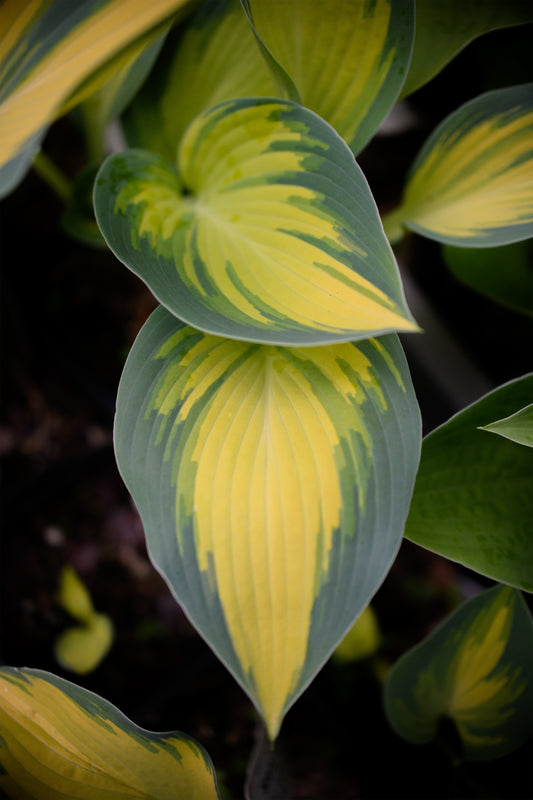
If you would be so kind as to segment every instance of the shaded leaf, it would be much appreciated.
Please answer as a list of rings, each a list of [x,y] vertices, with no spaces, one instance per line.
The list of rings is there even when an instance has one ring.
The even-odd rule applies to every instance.
[[[400,736],[414,743],[426,743],[436,737],[441,719],[452,719],[460,738],[464,757],[473,760],[487,760],[507,754],[523,743],[533,732],[531,709],[533,701],[532,661],[533,643],[533,627],[531,617],[520,594],[509,587],[496,587],[464,603],[426,640],[403,656],[390,672],[385,691],[385,705],[389,721]]]
[[[408,69],[414,35],[414,2],[410,0],[375,0],[371,4],[365,0],[336,0],[334,11],[321,0],[294,0],[288,3],[283,0],[242,0],[255,31],[267,52],[269,63],[274,62],[275,77],[284,85],[286,96],[313,110],[330,123],[350,146],[354,153],[359,152],[377,129],[396,100]]]
[[[491,248],[468,248],[443,245],[443,253],[446,264],[456,277],[472,289],[488,297],[493,301],[526,315],[533,316],[533,241],[529,239],[501,247]]]
[[[533,166],[533,83],[488,92],[463,105],[444,120],[426,142],[412,167],[401,206],[384,221],[386,229],[396,236],[400,225],[430,238],[465,247],[493,247],[528,238],[533,234],[533,184],[531,177]]]
[[[0,764],[0,792],[11,798],[31,798],[35,800],[72,800],[78,798],[85,800],[111,800],[115,798],[144,798],[154,800],[207,800],[218,797],[213,767],[208,755],[198,743],[181,733],[152,733],[136,726],[110,703],[94,694],[54,675],[37,670],[6,668],[0,668]]]
[[[426,548],[465,565],[496,580],[531,591],[533,587],[533,540],[531,536],[531,521],[533,517],[533,494],[530,489],[533,472],[533,451],[499,436],[490,436],[479,428],[523,408],[530,401],[533,390],[533,375],[528,375],[499,387],[453,417],[426,437],[423,442],[422,455],[406,529],[407,538]]]
[[[401,539],[418,458],[420,418],[403,354],[395,336],[316,348],[287,348],[221,339],[182,325],[162,307],[145,324],[129,355],[119,388],[115,432],[117,464],[142,516],[150,556],[193,624],[244,688],[263,715],[271,738],[276,736],[284,714],[309,683],[377,589],[393,561]]]
[[[418,89],[430,80],[470,42],[481,35],[490,31],[529,22],[533,19],[533,8],[529,0],[485,0],[481,3],[477,0],[416,0],[416,32],[412,57],[406,80],[401,95],[405,97]]]
[[[159,301],[180,319],[206,332],[268,343],[312,344],[355,339],[395,330],[417,330],[406,307],[396,262],[382,227],[370,190],[349,149],[328,125],[310,111],[292,103],[268,99],[247,99],[219,105],[197,118],[189,128],[179,148],[179,174],[161,158],[143,151],[128,151],[111,157],[104,163],[96,181],[94,200],[97,220],[106,241],[119,258],[147,283]]]
[[[182,28],[173,31],[155,70],[124,116],[124,126],[129,146],[144,148],[162,156],[174,165],[178,145],[187,127],[198,114],[219,103],[243,97],[276,95],[275,87],[247,19],[238,0],[210,0],[201,6]]]
[[[533,404],[531,404],[509,416],[491,423],[482,427],[481,429],[492,432],[518,443],[531,447],[533,447]]]
[[[352,627],[334,651],[332,658],[340,662],[355,662],[369,657],[375,654],[379,649],[381,645],[381,635],[377,618],[372,606],[368,605],[363,611]]]

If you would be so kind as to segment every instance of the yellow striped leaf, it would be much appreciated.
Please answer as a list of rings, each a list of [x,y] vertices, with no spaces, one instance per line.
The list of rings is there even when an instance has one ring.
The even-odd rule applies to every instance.
[[[356,339],[397,330],[417,330],[406,307],[396,262],[383,230],[370,190],[348,147],[322,119],[297,104],[269,99],[243,99],[219,105],[195,119],[182,140],[178,155],[178,173],[163,158],[135,149],[108,158],[97,176],[94,199],[97,220],[105,239],[117,256],[146,282],[160,302],[182,320],[206,332],[268,343],[315,344]]]
[[[104,699],[63,679],[42,671],[4,667],[0,669],[0,796],[25,800],[114,800],[119,797],[143,800],[214,800],[219,797],[213,767],[209,757],[200,745],[191,738],[181,733],[152,733],[136,726],[116,708]]]
[[[446,243],[471,247],[493,247],[528,238],[533,234],[533,83],[489,92],[467,103],[444,120],[423,147],[411,171],[402,204],[384,223],[392,238],[398,235],[401,226]]]
[[[36,148],[35,141],[53,119],[68,98],[90,74],[95,72],[117,53],[185,5],[186,0],[107,0],[98,3],[88,0],[66,3],[55,0],[4,0],[0,7],[0,127],[2,134],[0,140],[1,194],[5,194],[14,183],[13,174],[18,178],[23,174],[22,162],[26,168]],[[10,165],[16,161],[17,171]]]
[[[169,38],[157,67],[126,112],[123,121],[128,144],[133,147],[141,147],[163,156],[171,163],[175,164],[177,147],[187,127],[198,114],[219,103],[242,97],[277,95],[275,85],[239,0],[207,0],[181,29],[175,29]]]
[[[408,70],[414,34],[414,2],[410,0],[336,0],[334,7],[326,0],[242,0],[254,29],[264,48],[267,60],[288,96],[316,112],[333,126],[355,153],[359,152],[373,134],[396,100]]]
[[[443,720],[452,720],[459,735],[462,751],[457,756],[473,760],[490,759],[504,755],[522,744],[533,732],[533,684],[532,677],[533,625],[527,607],[518,591],[505,586],[498,586],[477,596],[464,604],[421,644],[403,656],[390,673],[385,690],[386,711],[392,725],[400,736],[415,743],[424,743],[436,738]]]
[[[151,557],[192,622],[244,688],[263,715],[271,738],[275,738],[286,710],[303,691],[378,588],[394,558],[401,539],[419,454],[420,430],[418,412],[402,350],[396,337],[310,348],[281,347],[219,338],[182,325],[163,308],[157,309],[142,330],[127,361],[118,394],[115,439],[118,466],[142,516]]]

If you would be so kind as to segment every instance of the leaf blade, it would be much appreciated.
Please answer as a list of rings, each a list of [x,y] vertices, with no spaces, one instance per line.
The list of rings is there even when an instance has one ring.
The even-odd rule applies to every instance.
[[[119,389],[115,434],[116,461],[143,519],[150,557],[193,624],[247,692],[265,718],[271,738],[275,738],[285,712],[305,688],[381,582],[399,545],[418,453],[419,420],[408,374],[395,338],[320,348],[287,348],[221,339],[182,326],[161,307],[149,319],[131,351]],[[399,477],[391,479],[391,454],[403,468]],[[383,491],[390,502],[379,503]]]

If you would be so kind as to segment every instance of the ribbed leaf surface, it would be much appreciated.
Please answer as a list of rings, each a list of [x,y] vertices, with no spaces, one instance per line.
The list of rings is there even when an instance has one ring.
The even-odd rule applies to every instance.
[[[532,662],[533,642],[533,627],[531,617],[520,593],[508,587],[496,587],[466,602],[420,645],[404,655],[394,667],[387,681],[385,696],[388,718],[401,737],[416,743],[424,743],[434,739],[443,716],[453,720],[460,738],[464,757],[474,760],[492,759],[506,754],[522,744],[533,732],[533,718],[531,711],[533,700]]]
[[[359,152],[373,134],[394,103],[403,83],[409,64],[414,34],[414,2],[410,0],[375,0],[371,4],[366,0],[336,0],[334,6],[326,0],[242,0],[256,32],[267,52],[269,64],[274,61],[274,72],[290,98],[312,109],[331,124],[350,146],[354,153]]]
[[[179,148],[179,174],[161,158],[144,151],[128,151],[108,158],[96,179],[95,198],[96,219],[108,244],[118,257],[146,282],[161,303],[182,320],[209,333],[269,343],[316,344],[361,338],[390,331],[417,329],[406,308],[395,259],[383,230],[370,190],[349,149],[333,130],[315,114],[293,103],[267,99],[227,102],[201,115],[190,126]]]
[[[191,620],[255,702],[273,739],[287,709],[304,689],[381,584],[399,546],[417,464],[420,433],[418,411],[403,355],[395,337],[316,348],[287,348],[221,339],[182,325],[162,307],[152,315],[133,346],[119,387],[115,437],[118,465],[141,513],[151,557]]]
[[[395,222],[433,239],[465,247],[493,247],[528,238],[533,234],[533,83],[489,92],[467,103],[444,120],[423,147],[411,171],[402,205],[391,217]],[[385,226],[392,229],[390,218]]]
[[[102,698],[63,679],[42,671],[4,667],[0,669],[0,791],[1,797],[43,800],[114,800],[118,798],[144,800],[217,800],[218,794],[213,767],[208,755],[196,741],[181,733],[152,733],[136,726],[111,704]]]

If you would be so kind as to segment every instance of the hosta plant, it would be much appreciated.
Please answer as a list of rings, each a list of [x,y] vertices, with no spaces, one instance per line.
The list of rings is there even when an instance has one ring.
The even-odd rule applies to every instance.
[[[86,170],[73,188],[41,152],[34,167],[64,197],[65,227],[79,239],[107,248],[149,288],[158,304],[131,346],[118,391],[113,439],[117,465],[142,519],[148,553],[186,616],[249,696],[273,747],[288,711],[367,609],[395,561],[403,536],[500,584],[460,605],[440,628],[391,667],[384,691],[387,716],[398,735],[416,744],[440,738],[443,723],[454,730],[453,762],[501,757],[520,746],[531,733],[531,618],[519,590],[532,591],[532,375],[517,376],[463,409],[423,439],[420,412],[400,338],[424,336],[406,300],[395,249],[408,231],[443,244],[453,262],[455,252],[485,253],[492,274],[502,268],[495,249],[522,246],[533,231],[533,85],[505,85],[471,98],[439,122],[415,158],[396,209],[381,212],[357,159],[398,102],[432,79],[459,49],[486,31],[527,22],[531,11],[522,3],[487,3],[482,14],[472,13],[471,4],[406,0],[338,0],[334,10],[319,0],[222,0],[187,4],[183,0],[23,3],[7,0],[0,9],[1,192],[5,196],[22,180],[52,121],[71,109],[86,138]],[[202,746],[184,734],[153,734],[134,725],[106,700],[45,671],[5,667],[0,674],[0,789],[7,797],[219,797],[213,766]],[[94,668],[110,645],[112,627],[66,568],[84,608],[63,599],[65,610],[83,624],[61,639],[59,662],[80,674]],[[107,123],[118,116],[124,142],[104,159]],[[281,796],[259,784],[251,768],[246,791],[249,797]],[[365,657],[376,652],[382,637],[373,629],[373,645],[361,645]],[[88,184],[93,187],[94,219],[83,206]],[[478,278],[487,293],[501,275]],[[105,636],[87,636],[104,619]]]

